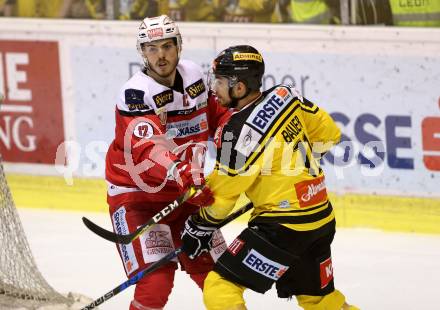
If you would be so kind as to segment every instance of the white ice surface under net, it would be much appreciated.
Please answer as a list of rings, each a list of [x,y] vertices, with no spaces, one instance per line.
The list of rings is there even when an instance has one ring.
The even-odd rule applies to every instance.
[[[345,294],[350,302],[357,305],[363,310],[397,309],[401,310],[418,309],[439,309],[438,296],[440,273],[440,236],[392,233],[360,229],[338,229],[333,246],[333,260],[336,287]],[[110,221],[108,215],[97,213],[62,212],[41,210],[18,209],[22,222],[37,264],[47,281],[58,291],[62,293],[73,291],[95,298],[99,297],[121,283],[126,279],[115,245],[97,237],[82,224],[81,217],[85,216],[110,230]],[[201,293],[185,273],[178,271],[176,275],[175,285],[166,310],[204,310]],[[295,299],[289,302],[277,298],[273,289],[265,296],[248,290],[245,294],[248,309],[253,310],[280,309],[298,309]],[[133,293],[133,288],[129,288],[99,307],[104,310],[122,310],[127,309]],[[223,230],[227,240],[231,241],[244,227],[242,223],[233,223]]]

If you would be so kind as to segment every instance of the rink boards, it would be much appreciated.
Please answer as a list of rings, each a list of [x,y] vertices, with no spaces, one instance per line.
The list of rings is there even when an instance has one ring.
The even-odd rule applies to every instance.
[[[439,232],[440,200],[440,73],[440,29],[415,29],[368,27],[324,27],[318,26],[222,24],[182,23],[180,28],[183,35],[183,56],[200,64],[206,72],[214,56],[222,49],[233,44],[245,43],[255,45],[264,56],[267,68],[263,83],[264,89],[279,83],[294,84],[308,98],[330,113],[342,130],[343,142],[326,156],[322,163],[328,187],[337,212],[338,224],[342,226],[361,226],[404,231]],[[140,60],[135,48],[137,22],[12,19],[0,18],[0,92],[6,93],[5,103],[0,107],[0,148],[14,197],[18,206],[105,211],[104,156],[114,132],[114,106],[119,89],[125,80],[140,68]]]
[[[342,195],[330,193],[330,197],[336,212],[337,223],[339,227],[364,227],[393,231],[440,234],[440,200],[435,198],[416,198],[395,196],[351,194]],[[7,177],[9,185],[12,191],[14,200],[17,206],[27,208],[44,208],[84,212],[108,212],[106,201],[106,185],[104,181],[99,179],[75,179],[72,186],[67,185],[62,178],[50,176],[32,176],[9,174]],[[238,219],[244,222],[249,217],[245,215]],[[242,199],[236,205],[242,205],[246,202]]]

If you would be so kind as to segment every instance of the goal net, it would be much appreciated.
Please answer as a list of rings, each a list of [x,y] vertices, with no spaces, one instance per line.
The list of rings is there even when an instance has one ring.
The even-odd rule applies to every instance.
[[[47,282],[39,271],[32,254],[6,181],[2,161],[0,155],[0,309],[69,309],[75,301],[72,296],[66,297],[54,290]]]

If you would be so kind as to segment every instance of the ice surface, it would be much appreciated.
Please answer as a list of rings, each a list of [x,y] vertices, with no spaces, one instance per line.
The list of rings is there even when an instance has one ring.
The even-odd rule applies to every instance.
[[[333,260],[336,287],[347,296],[349,301],[357,305],[363,310],[400,309],[439,309],[438,298],[440,271],[440,236],[393,233],[360,229],[339,229],[333,244]],[[45,277],[54,288],[63,293],[71,291],[97,298],[126,280],[122,265],[114,245],[94,235],[82,224],[81,217],[86,216],[98,224],[110,229],[110,220],[108,214],[96,213],[64,212],[49,210],[19,209],[19,213],[38,266]],[[204,309],[201,292],[185,273],[179,271],[176,275],[175,286],[166,309],[185,310],[193,310]],[[248,309],[275,309],[283,310],[299,309],[295,300],[289,301],[277,299],[274,289],[265,295],[249,291],[245,293]],[[133,293],[133,288],[128,288],[99,307],[105,310],[122,310],[127,309]],[[244,228],[244,223],[232,223],[224,229],[225,238],[230,241]]]

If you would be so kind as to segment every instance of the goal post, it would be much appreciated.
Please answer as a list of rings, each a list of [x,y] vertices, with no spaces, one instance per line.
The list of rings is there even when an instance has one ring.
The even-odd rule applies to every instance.
[[[17,210],[15,206],[6,180],[1,157],[0,155],[0,309],[43,309],[49,306],[64,305],[63,309],[68,309],[74,302],[73,298],[63,296],[52,288],[45,279],[38,269],[31,251],[20,220]]]

